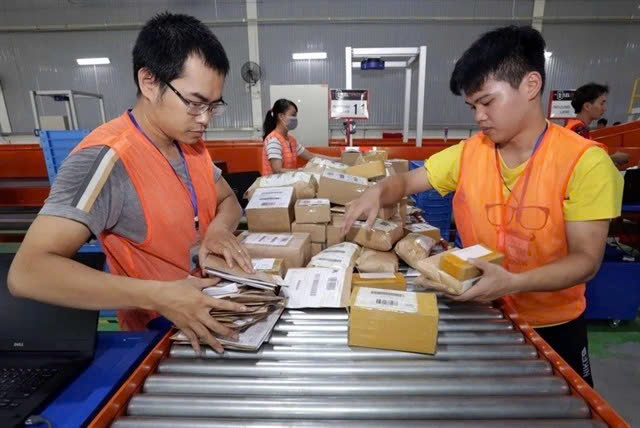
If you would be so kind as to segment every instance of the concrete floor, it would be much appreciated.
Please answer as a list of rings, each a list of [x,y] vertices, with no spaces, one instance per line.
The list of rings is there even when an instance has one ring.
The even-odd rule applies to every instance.
[[[633,427],[640,427],[640,317],[633,322],[625,322],[616,328],[610,328],[606,322],[591,321],[588,328],[589,334],[591,366],[596,389],[623,418]]]

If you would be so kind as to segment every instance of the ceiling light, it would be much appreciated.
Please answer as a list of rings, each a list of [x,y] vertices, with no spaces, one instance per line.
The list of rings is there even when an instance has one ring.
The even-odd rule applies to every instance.
[[[551,57],[553,53],[550,51],[546,51],[545,49],[544,53],[545,59],[549,59]]]
[[[295,60],[300,60],[321,59],[326,59],[327,57],[327,53],[325,52],[309,52],[305,53],[293,53],[291,57]]]
[[[76,60],[78,65],[103,65],[110,64],[110,62],[109,58],[105,57],[98,57],[96,58],[77,58]]]

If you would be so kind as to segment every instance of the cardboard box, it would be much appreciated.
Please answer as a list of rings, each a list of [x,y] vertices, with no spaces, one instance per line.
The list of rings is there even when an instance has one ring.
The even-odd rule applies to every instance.
[[[494,251],[482,245],[475,245],[462,249],[458,249],[444,254],[440,260],[440,269],[460,281],[465,281],[479,276],[483,273],[467,260],[471,259],[481,259],[490,263],[502,265],[504,261],[504,255]]]
[[[342,221],[343,216],[339,215],[333,215],[331,224],[327,225],[327,243],[326,241],[327,247],[335,245],[339,243],[344,242],[344,237],[341,233]]]
[[[295,203],[293,187],[275,187],[271,188],[257,188],[254,193],[246,208],[246,213],[249,231],[254,232],[290,232],[294,216],[293,204]]]
[[[297,201],[294,208],[295,214],[295,220],[297,224],[320,223],[329,223],[331,220],[331,208],[329,199],[303,199]]]
[[[255,271],[278,276],[281,278],[284,278],[285,272],[285,263],[283,259],[279,258],[252,258],[252,264]]]
[[[249,254],[252,258],[280,258],[284,260],[284,265],[285,273],[290,268],[306,266],[311,257],[311,239],[309,233],[293,233],[285,234],[263,233],[255,233],[243,232],[238,238],[248,250]]]
[[[385,162],[378,160],[376,161],[368,162],[357,165],[352,166],[346,169],[344,173],[364,178],[371,179],[386,176]]]
[[[364,287],[382,289],[386,289],[402,291],[406,291],[406,281],[404,275],[401,273],[395,272],[397,273],[384,272],[386,273],[364,273],[354,274],[352,280],[352,288],[357,287]]]
[[[318,254],[323,251],[326,244],[322,243],[318,243],[312,242],[311,247],[311,252],[312,258]]]
[[[384,220],[376,219],[373,228],[369,230],[365,228],[366,222],[362,221],[356,221],[346,236],[347,241],[354,242],[364,247],[380,251],[390,251],[398,240],[402,239],[404,235],[403,227],[397,223]]]
[[[404,226],[406,233],[415,233],[430,237],[431,238],[438,242],[442,239],[440,231],[437,227],[430,225],[427,223],[414,223],[412,224],[407,224]]]
[[[321,178],[318,194],[318,198],[325,198],[336,204],[344,205],[360,197],[368,188],[368,181],[364,178],[350,175],[329,170],[325,170]]]
[[[351,150],[350,151],[348,147],[341,155],[341,162],[349,166],[352,166],[364,163],[364,158],[359,150]]]
[[[386,152],[387,151],[374,149],[369,151],[363,155],[365,162],[369,162],[379,160],[384,162],[387,161],[388,157],[388,153]]]
[[[296,199],[314,198],[317,192],[318,185],[318,181],[312,172],[288,171],[288,172],[259,177],[244,194],[244,199],[251,199],[254,193],[257,188],[276,187],[283,187],[290,186],[294,188]]]
[[[394,170],[396,174],[408,173],[409,169],[409,161],[405,159],[391,159],[387,161],[390,162],[392,167]]]
[[[392,206],[380,208],[377,214],[377,218],[384,220],[390,220],[396,215],[397,211],[397,205]],[[332,207],[332,211],[344,214],[348,208],[352,203],[348,203],[344,208],[340,207]],[[357,220],[365,221],[367,220],[367,216],[363,214]]]
[[[291,227],[292,227],[292,232],[309,233],[311,236],[311,243],[326,243],[326,224],[299,224],[296,222],[294,222]]]
[[[349,308],[348,346],[357,346],[402,351],[434,354],[436,350],[437,344],[439,317],[436,295],[432,293],[417,293],[402,291],[385,290],[363,287],[356,287],[352,291]]]

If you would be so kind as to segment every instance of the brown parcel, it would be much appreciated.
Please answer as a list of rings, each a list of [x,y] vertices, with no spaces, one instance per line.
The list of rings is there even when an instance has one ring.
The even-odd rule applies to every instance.
[[[280,258],[284,259],[285,269],[285,274],[288,269],[296,267],[304,267],[309,261],[311,257],[311,242],[310,235],[306,233],[276,234],[260,234],[243,232],[238,238],[248,250],[249,254],[252,258]],[[259,235],[265,235],[277,237],[285,237],[292,236],[286,245],[279,246],[249,243],[245,242],[248,239],[255,242],[251,237],[252,234],[255,238]]]
[[[255,258],[251,260],[255,271],[278,276],[284,279],[285,269],[285,264],[283,259],[279,258]],[[263,267],[266,263],[267,267]]]
[[[377,218],[384,220],[389,220],[393,218],[397,213],[397,204],[392,206],[386,207],[381,207],[377,214]],[[351,204],[352,203],[348,203],[345,207],[333,207],[331,211],[345,213]],[[367,220],[367,216],[363,213],[357,220],[365,221]]]
[[[330,201],[327,199],[304,199],[297,201],[294,208],[295,212],[295,219],[297,224],[324,223],[329,223],[331,220],[331,212]]]
[[[318,243],[312,242],[311,247],[311,253],[312,257],[320,253],[325,248],[323,248],[325,244],[323,243]]]
[[[405,231],[408,233],[415,233],[423,235],[431,238],[438,242],[442,239],[441,232],[440,234],[440,229],[427,223],[414,223],[410,224],[405,224]]]
[[[369,273],[376,272],[389,272],[394,273],[398,271],[398,258],[394,252],[384,252],[368,249],[363,249],[356,263],[356,267],[359,272]]]
[[[317,192],[318,185],[318,181],[311,172],[294,171],[291,171],[279,174],[274,174],[267,176],[259,177],[244,194],[244,199],[251,199],[254,193],[257,188],[274,187],[279,187],[292,186],[295,191],[296,199],[314,198]]]
[[[388,160],[388,155],[387,151],[381,150],[371,150],[367,152],[363,155],[365,162],[375,161],[376,160],[380,160],[384,162]]]
[[[323,267],[335,269],[344,269],[349,271],[353,271],[355,263],[361,251],[360,247],[356,244],[348,242],[343,242],[327,248],[312,258],[307,267]]]
[[[348,335],[348,346],[356,346],[432,354],[436,351],[437,343],[439,316],[436,296],[432,293],[417,293],[357,287],[352,291],[349,308]]]
[[[344,242],[344,237],[341,233],[342,222],[343,216],[339,215],[332,215],[332,220],[331,224],[327,225],[327,247],[335,245],[339,243]]]
[[[366,248],[382,251],[390,251],[393,247],[395,243],[403,237],[403,230],[402,226],[394,222],[376,219],[373,228],[369,230],[364,227],[367,224],[363,221],[356,221],[346,236],[346,240],[357,243]]]
[[[400,174],[409,172],[409,167],[408,160],[404,159],[391,159],[387,161],[390,162],[396,174]]]
[[[352,166],[346,169],[344,173],[369,179],[384,177],[386,174],[385,164],[382,160],[374,161]]]
[[[246,207],[246,213],[249,232],[290,232],[294,216],[293,205],[295,201],[292,187],[269,187],[256,189],[251,199]]]
[[[402,291],[406,291],[407,284],[404,275],[398,272],[394,273],[379,273],[366,273],[354,274],[352,280],[352,288],[358,286],[363,287],[395,290]]]
[[[360,197],[368,187],[368,182],[365,178],[357,177],[334,171],[326,170],[321,177],[318,194],[318,198],[325,198],[336,204],[344,205]]]
[[[450,252],[440,259],[440,269],[446,272],[458,280],[463,281],[477,277],[481,275],[481,271],[467,260],[470,259],[479,259],[502,266],[504,259],[503,254],[494,251],[482,245],[475,245],[463,249]]]
[[[309,233],[311,236],[311,243],[326,243],[326,224],[299,224],[296,222],[294,222],[291,227],[292,227],[292,232]]]
[[[364,163],[364,159],[360,151],[353,151],[345,150],[341,155],[341,162],[349,166],[352,166]]]
[[[437,254],[428,258],[419,261],[416,268],[421,274],[414,282],[415,285],[423,288],[440,291],[455,295],[459,295],[468,290],[479,278],[463,281],[458,280],[447,273],[439,269],[440,261],[442,256],[457,249],[452,249],[445,252]]]
[[[420,271],[420,262],[428,258],[432,249],[436,245],[436,241],[429,237],[414,233],[410,233],[396,244],[395,249],[396,254],[406,263],[412,268]]]

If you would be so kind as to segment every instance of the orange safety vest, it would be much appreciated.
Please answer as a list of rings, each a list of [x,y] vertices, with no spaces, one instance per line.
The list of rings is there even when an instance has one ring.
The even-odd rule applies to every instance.
[[[295,169],[297,166],[297,151],[298,143],[295,137],[288,133],[287,139],[274,129],[264,140],[262,155],[262,168],[261,172],[263,176],[273,174],[273,170],[270,162],[267,156],[267,142],[274,137],[279,141],[282,149],[282,168],[287,169]]]
[[[195,231],[193,207],[188,189],[159,150],[138,130],[125,111],[123,115],[95,129],[73,151],[99,145],[109,146],[117,153],[134,185],[140,200],[147,227],[147,235],[142,243],[136,243],[106,230],[98,237],[106,256],[109,269],[112,274],[147,280],[172,281],[186,278],[190,272],[190,249],[206,231],[209,224],[216,214],[217,198],[212,161],[203,142],[190,145],[180,143],[198,203],[199,231]],[[131,330],[144,329],[149,321],[160,315],[156,312],[139,309],[118,310],[118,318],[121,328]]]
[[[550,124],[545,136],[509,195],[505,199],[498,154],[492,141],[481,132],[465,141],[460,166],[460,176],[453,203],[456,222],[464,247],[480,243],[505,254],[505,268],[511,272],[524,272],[553,262],[567,256],[568,248],[563,210],[563,204],[572,172],[583,153],[596,144],[554,124]],[[566,289],[550,292],[530,292],[513,294],[508,297],[521,315],[533,326],[539,326],[563,323],[577,318],[585,309],[585,284],[579,284]]]

